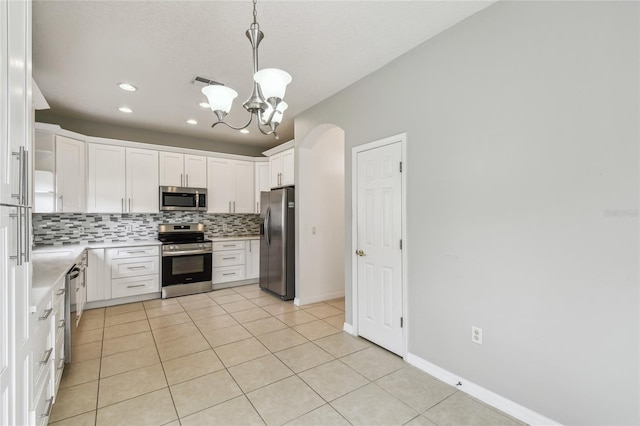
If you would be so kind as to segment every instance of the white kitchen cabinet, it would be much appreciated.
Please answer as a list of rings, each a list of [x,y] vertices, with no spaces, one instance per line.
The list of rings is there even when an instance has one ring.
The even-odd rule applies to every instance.
[[[125,213],[126,186],[126,149],[123,147],[99,144],[88,144],[88,200],[87,211],[91,213]]]
[[[253,163],[246,161],[222,159],[210,157],[207,162],[208,192],[208,213],[250,213],[254,212],[254,182]]]
[[[105,284],[105,278],[106,274],[105,267],[105,249],[89,249],[87,255],[87,266],[85,272],[87,295],[87,303],[110,299],[111,297],[110,287]]]
[[[255,213],[260,213],[261,192],[266,191],[270,191],[271,187],[270,182],[270,164],[267,162],[254,162],[255,184],[254,182],[255,190]]]
[[[126,148],[126,190],[127,200],[126,211],[130,213],[155,213],[159,211],[158,155],[158,151],[130,148]]]
[[[289,149],[281,152],[269,157],[271,182],[271,188],[274,188],[294,185],[294,148]]]
[[[260,240],[256,239],[246,241],[246,252],[245,256],[246,260],[246,279],[252,279],[259,278],[260,250]]]
[[[86,190],[85,183],[86,179],[85,170],[85,142],[59,135],[55,136],[55,178],[56,208],[56,212],[86,212]]]
[[[159,277],[160,261],[160,251],[159,246],[137,246],[133,247],[126,247],[106,249],[106,273],[105,286],[109,287],[110,296],[112,299],[161,292],[161,286]]]
[[[159,152],[159,167],[160,165],[159,180],[161,186],[192,187],[203,188],[207,186],[207,161],[206,157],[194,155],[169,152]]]
[[[156,151],[99,144],[88,144],[88,211],[98,213],[126,213],[145,212],[149,213],[158,212],[159,204],[157,153]]]

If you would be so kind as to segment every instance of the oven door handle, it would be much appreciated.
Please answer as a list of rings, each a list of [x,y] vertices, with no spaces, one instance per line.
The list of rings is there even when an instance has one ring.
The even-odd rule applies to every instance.
[[[184,251],[166,252],[161,255],[164,257],[172,257],[186,255],[207,254],[212,254],[212,252],[209,248],[209,250],[203,249],[205,250],[188,250]]]

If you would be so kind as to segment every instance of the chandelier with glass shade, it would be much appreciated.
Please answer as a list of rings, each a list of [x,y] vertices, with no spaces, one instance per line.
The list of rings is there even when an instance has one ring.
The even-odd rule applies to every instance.
[[[258,128],[263,135],[273,135],[278,138],[276,130],[283,118],[283,114],[288,106],[283,100],[287,86],[292,80],[291,75],[284,71],[273,68],[258,70],[258,47],[264,36],[257,21],[256,0],[253,0],[253,22],[245,34],[251,43],[253,55],[253,89],[249,98],[243,103],[243,107],[250,113],[249,120],[244,126],[238,127],[231,126],[224,120],[231,109],[233,101],[238,95],[236,91],[226,86],[218,84],[205,86],[201,92],[207,97],[210,108],[215,114],[218,120],[212,126],[223,124],[235,130],[245,129],[256,119]]]

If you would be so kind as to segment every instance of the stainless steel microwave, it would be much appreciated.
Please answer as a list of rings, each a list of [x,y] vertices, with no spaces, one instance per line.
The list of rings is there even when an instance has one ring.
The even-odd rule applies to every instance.
[[[171,186],[162,186],[159,188],[160,192],[160,211],[207,211],[207,188],[201,188],[177,187]]]

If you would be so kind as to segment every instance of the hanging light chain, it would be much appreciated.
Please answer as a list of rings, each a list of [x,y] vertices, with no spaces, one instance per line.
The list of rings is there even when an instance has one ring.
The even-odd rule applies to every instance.
[[[259,25],[257,21],[257,11],[256,7],[257,3],[257,0],[253,0],[253,22],[251,26],[251,28],[255,28],[259,29]]]

